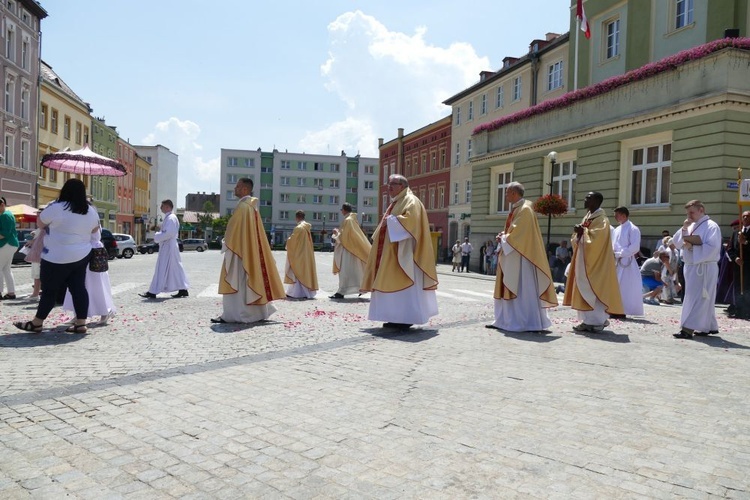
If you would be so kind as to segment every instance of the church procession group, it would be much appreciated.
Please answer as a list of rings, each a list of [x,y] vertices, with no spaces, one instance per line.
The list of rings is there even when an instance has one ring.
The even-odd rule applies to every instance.
[[[333,231],[334,253],[333,273],[339,276],[339,289],[330,299],[344,299],[346,295],[370,293],[368,320],[383,322],[383,327],[405,331],[413,325],[424,324],[438,314],[436,291],[438,284],[435,260],[425,208],[409,188],[408,179],[395,173],[388,178],[389,204],[370,242],[361,230],[351,205],[342,205],[343,223]],[[311,229],[303,211],[296,212],[297,225],[287,242],[287,256],[283,280],[279,274],[258,211],[258,199],[252,196],[253,181],[242,177],[234,188],[240,201],[227,226],[223,247],[224,256],[218,289],[223,298],[223,313],[210,321],[217,323],[252,323],[266,320],[277,310],[271,302],[282,299],[314,299],[318,286]],[[601,332],[610,325],[609,320],[644,315],[643,272],[636,259],[640,251],[640,231],[630,220],[627,207],[617,207],[613,214],[619,225],[613,229],[602,207],[603,195],[590,191],[583,200],[587,212],[582,221],[573,227],[571,260],[562,304],[577,310],[579,323],[572,328],[577,332]],[[524,199],[524,185],[513,181],[505,190],[512,207],[503,230],[497,234],[497,266],[494,296],[494,321],[485,327],[503,331],[544,333],[552,326],[547,310],[560,305],[537,218],[530,201]],[[680,338],[719,333],[714,306],[716,297],[722,239],[719,227],[706,213],[706,209],[698,199],[685,204],[686,219],[667,244],[683,261],[684,284],[680,330],[673,335]],[[750,228],[750,212],[745,230],[739,232],[738,244],[748,246],[750,238],[743,236]],[[180,290],[188,284],[178,279],[180,283],[154,292]],[[180,265],[173,272],[185,274]],[[666,244],[663,253],[669,259]]]

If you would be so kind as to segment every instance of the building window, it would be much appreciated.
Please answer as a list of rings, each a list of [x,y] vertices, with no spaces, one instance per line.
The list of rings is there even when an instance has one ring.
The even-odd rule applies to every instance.
[[[456,143],[455,160],[455,165],[459,165],[460,163],[460,143]]]
[[[339,202],[339,196],[337,195],[333,195],[329,196],[329,204],[333,204],[337,205]]]
[[[313,195],[313,202],[314,204],[318,204],[322,203],[322,195]]]
[[[444,169],[446,166],[446,151],[445,149],[441,149],[440,152],[440,169]]]
[[[306,162],[302,161],[301,161],[299,162],[298,163],[298,170],[307,170],[307,166]]]
[[[297,203],[306,203],[306,195],[302,194],[298,194],[297,197]]]
[[[40,117],[40,128],[46,130],[48,125],[47,123],[48,109],[48,105],[46,104],[42,104],[41,106]]]
[[[364,181],[364,189],[374,189],[374,181]]]
[[[50,124],[51,132],[55,134],[59,133],[58,132],[58,111],[53,108],[51,111],[51,120]]]
[[[284,176],[280,177],[280,185],[283,186],[289,186],[290,184],[290,178],[288,177],[282,177]]]
[[[13,25],[8,24],[6,31],[6,58],[12,61],[15,61],[14,54],[14,36],[15,30]]]
[[[298,177],[297,180],[297,186],[300,187],[304,187],[305,185],[305,178],[301,177]]]
[[[469,121],[473,120],[473,101],[470,101],[468,104],[468,108],[467,121]]]
[[[521,99],[522,95],[521,87],[522,83],[521,76],[519,76],[513,79],[513,86],[512,97],[513,101],[517,101]]]
[[[14,112],[14,108],[15,86],[13,82],[7,79],[5,87],[5,105],[4,107],[6,112],[13,114]]]
[[[504,105],[504,89],[501,85],[497,88],[496,99],[496,108],[502,108]]]
[[[559,61],[549,66],[548,71],[548,86],[547,90],[550,91],[562,87],[563,83],[563,62]]]
[[[21,102],[20,117],[25,120],[28,119],[29,96],[30,96],[28,89],[23,89],[21,93]]]
[[[314,221],[318,221],[322,220],[322,217],[320,212],[313,212],[312,217],[312,218]]]
[[[363,200],[363,206],[373,206],[374,202],[374,198],[370,197],[364,197]]]
[[[21,156],[20,158],[21,162],[20,166],[22,170],[27,170],[29,167],[29,141],[21,140]]]
[[[471,180],[466,180],[465,183],[465,195],[466,203],[470,203],[471,202],[472,182]]]
[[[455,112],[455,125],[460,125],[461,121],[461,110],[460,106],[457,106]]]
[[[22,69],[29,70],[29,41],[25,39],[22,42],[21,65]]]
[[[435,187],[430,187],[429,190],[429,208],[433,210],[436,206],[436,201],[435,197],[436,195],[436,191]]]
[[[632,149],[631,160],[631,205],[664,205],[670,203],[671,171],[671,144],[664,144]]]
[[[620,20],[616,19],[607,23],[606,24],[606,45],[605,58],[610,59],[619,55],[619,48]]]
[[[331,166],[331,172],[338,173],[340,170],[340,165],[337,163],[332,163]]]
[[[552,175],[553,192],[559,195],[563,198],[567,200],[569,208],[574,210],[575,202],[575,188],[577,167],[577,163],[574,159],[570,161],[565,161],[555,164]]]
[[[285,193],[281,193],[283,194],[280,194],[280,202],[283,203],[288,203],[289,201],[289,194]]]
[[[339,214],[335,212],[332,212],[328,214],[328,220],[331,222],[338,222],[339,218]]]
[[[444,185],[440,185],[439,187],[438,185],[438,198],[437,202],[440,209],[445,208],[445,189]]]
[[[291,162],[288,160],[281,160],[280,165],[281,163],[280,167],[281,169],[285,169],[287,170],[291,168]]]
[[[472,139],[468,139],[467,144],[467,161],[469,161],[472,155],[473,146]]]
[[[325,179],[318,178],[314,178],[313,181],[313,185],[314,187],[323,188],[324,180]]]
[[[480,114],[484,116],[487,112],[487,95],[483,94],[481,97]]]
[[[339,179],[330,179],[329,182],[329,187],[332,188],[339,188]]]
[[[255,166],[254,158],[245,158],[245,167],[252,168]]]
[[[318,162],[314,162],[313,167],[314,167],[314,171],[321,171],[323,170],[323,166],[322,163]]]
[[[80,122],[76,122],[75,131],[75,139],[76,143],[80,145],[81,144],[82,136],[82,126]]]
[[[261,173],[268,173],[272,172],[272,166],[261,166]]]
[[[287,211],[280,211],[279,214],[279,219],[282,220],[288,220],[289,218],[289,212]]]
[[[425,174],[427,171],[427,155],[428,154],[424,153],[421,156],[421,174]]]
[[[229,157],[227,160],[227,165],[230,167],[236,167],[238,164],[238,158],[234,157]]]
[[[229,184],[236,184],[238,181],[238,175],[236,174],[227,174],[227,179],[226,183]]]
[[[694,10],[693,8],[694,0],[676,0],[675,5],[675,21],[674,28],[679,29],[691,25],[694,21],[693,14]]]
[[[64,116],[64,120],[63,135],[64,139],[68,140],[70,139],[71,125],[71,121],[70,117],[66,116]]]
[[[84,125],[83,130],[84,130],[83,135],[83,140],[84,144],[88,144],[89,142],[89,127]],[[150,163],[150,156],[147,161]]]
[[[226,199],[229,201],[235,200],[236,198],[234,193],[232,190],[228,190],[227,192],[226,190]]]
[[[453,203],[454,205],[459,203],[459,186],[458,182],[454,182],[453,199]]]
[[[374,173],[375,168],[374,165],[365,165],[364,168],[364,173],[367,174],[374,174],[375,172]]]
[[[508,213],[510,210],[511,202],[507,201],[505,196],[508,185],[512,182],[513,174],[513,170],[502,170],[493,172],[496,183],[496,213]]]
[[[389,174],[389,166],[386,164],[384,164],[383,167],[383,183],[385,186],[388,182]]]

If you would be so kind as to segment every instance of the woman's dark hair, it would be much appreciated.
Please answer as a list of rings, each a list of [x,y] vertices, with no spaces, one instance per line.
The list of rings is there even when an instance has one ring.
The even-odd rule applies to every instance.
[[[84,184],[80,179],[72,178],[66,181],[61,190],[57,201],[65,203],[65,209],[77,214],[88,214],[89,206],[86,195],[86,189]]]

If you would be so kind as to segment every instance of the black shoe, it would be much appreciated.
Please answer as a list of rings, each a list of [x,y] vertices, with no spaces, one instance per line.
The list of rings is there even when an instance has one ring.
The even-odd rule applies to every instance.
[[[344,297],[345,296],[337,292],[333,295],[328,298],[335,299],[343,299]]]
[[[500,329],[492,324],[488,324],[484,326],[486,327],[484,328],[491,329],[499,330]]]
[[[673,337],[679,339],[691,339],[693,336],[693,334],[682,329],[679,333],[675,334],[673,334]]]
[[[400,330],[407,330],[413,325],[411,324],[407,324],[391,322],[387,322],[383,324],[383,328],[390,328]]]
[[[624,314],[609,314],[609,316],[611,319],[615,319],[622,320],[626,319],[628,317]]]
[[[179,290],[178,293],[175,294],[171,296],[173,298],[177,298],[188,297],[189,295],[188,291],[185,289],[181,289],[183,290]]]
[[[210,321],[212,323],[228,323],[220,317],[217,318],[211,318]]]
[[[139,293],[138,295],[144,298],[153,299],[155,299],[157,296],[155,294],[148,292],[144,292],[146,293]]]

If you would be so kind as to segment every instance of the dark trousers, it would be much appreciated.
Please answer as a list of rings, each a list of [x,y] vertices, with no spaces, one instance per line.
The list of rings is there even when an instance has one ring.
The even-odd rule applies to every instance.
[[[36,315],[39,319],[46,319],[50,312],[55,306],[59,296],[64,297],[66,289],[70,291],[77,319],[86,319],[88,314],[89,299],[85,284],[86,271],[90,256],[88,255],[83,259],[73,263],[57,264],[42,260],[40,267],[40,276],[42,292]]]
[[[465,270],[467,273],[469,270],[470,253],[469,255],[462,255],[461,260],[461,271]]]

